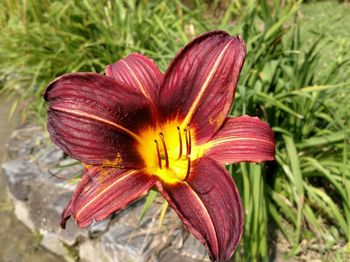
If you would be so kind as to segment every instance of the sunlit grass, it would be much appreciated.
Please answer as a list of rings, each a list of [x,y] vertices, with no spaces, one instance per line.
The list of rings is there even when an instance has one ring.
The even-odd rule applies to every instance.
[[[86,71],[103,72],[105,65],[114,62],[132,52],[140,52],[153,58],[163,71],[178,49],[191,39],[194,35],[207,30],[205,24],[197,17],[200,9],[193,8],[198,11],[190,11],[180,2],[157,1],[153,2],[143,1],[36,1],[21,2],[13,1],[1,1],[1,5],[6,7],[0,10],[1,18],[1,27],[6,29],[0,31],[1,42],[0,47],[0,77],[6,80],[0,89],[4,93],[15,92],[22,96],[37,101],[31,105],[36,107],[33,112],[43,112],[41,94],[45,86],[54,78],[67,72]]]

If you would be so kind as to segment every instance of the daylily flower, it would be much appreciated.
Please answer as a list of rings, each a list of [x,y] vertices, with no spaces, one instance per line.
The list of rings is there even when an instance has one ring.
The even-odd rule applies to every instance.
[[[224,31],[213,31],[204,34],[193,40],[176,56],[163,76],[152,60],[140,54],[133,54],[106,67],[106,76],[94,73],[73,73],[64,75],[51,82],[43,95],[48,103],[48,128],[52,141],[69,155],[83,163],[86,169],[69,204],[63,213],[61,225],[64,229],[67,219],[72,215],[80,227],[87,227],[94,221],[100,221],[144,195],[155,186],[174,210],[190,232],[205,245],[212,260],[225,261],[231,257],[241,238],[243,227],[243,211],[239,193],[231,176],[224,168],[224,164],[235,163],[243,161],[258,162],[274,159],[274,145],[273,132],[267,124],[255,117],[246,116],[234,117],[227,117],[233,99],[240,71],[244,61],[246,51],[244,41],[239,37],[232,37]]]

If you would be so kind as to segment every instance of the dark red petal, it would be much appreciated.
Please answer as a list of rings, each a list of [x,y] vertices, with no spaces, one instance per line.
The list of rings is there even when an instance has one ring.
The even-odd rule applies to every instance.
[[[238,117],[233,117],[227,118],[221,129],[214,136],[204,147],[207,148],[205,154],[207,156],[219,162],[224,164],[240,162],[261,162],[275,159],[275,150],[274,135],[272,130],[267,123],[262,121],[258,117],[243,116]]]
[[[160,92],[160,109],[163,119],[174,118],[178,118],[179,121],[183,121],[183,129],[189,124],[195,129],[195,136],[197,143],[202,143],[208,140],[220,127],[228,114],[233,98],[238,79],[245,56],[245,44],[240,37],[232,37],[224,31],[214,31],[202,35],[191,42],[178,54],[169,67],[164,76]]]
[[[45,99],[49,102],[48,111],[48,121],[47,125],[52,141],[64,150],[69,155],[87,164],[103,164],[107,162],[119,167],[128,167],[137,168],[142,165],[142,161],[136,153],[133,145],[138,138],[136,133],[138,129],[151,122],[151,110],[146,98],[139,92],[134,90],[110,77],[92,73],[76,73],[65,75],[55,80],[48,86],[44,95]]]
[[[112,168],[93,167],[88,172],[84,174],[67,208],[62,215],[61,226],[64,228],[66,222],[71,215],[72,215],[77,223],[81,227],[87,227],[94,221],[101,221],[117,211],[124,208],[132,202],[142,197],[152,188],[156,181],[155,177],[147,175],[140,171],[136,170],[119,170]]]
[[[176,184],[162,184],[157,181],[157,186],[159,190],[167,200],[170,206],[174,209],[189,231],[205,245],[212,260],[219,261],[226,261],[231,257],[237,246],[242,236],[244,215],[239,193],[232,178],[224,168],[216,162],[208,158],[203,158],[198,160],[194,163],[188,179],[184,182],[180,182]]]
[[[84,188],[88,185],[91,180],[91,176],[96,175],[100,167],[96,166],[95,166],[88,169],[84,169],[81,179],[77,185],[72,198],[67,206],[64,210],[61,217],[61,228],[65,229],[67,220],[71,217],[72,213],[72,207],[75,203],[78,197],[81,193]]]
[[[147,57],[140,54],[134,53],[120,60],[113,64],[108,65],[106,68],[106,75],[113,77],[118,80],[137,90],[143,94],[153,105],[156,105],[160,84],[162,80],[162,74],[155,63]]]

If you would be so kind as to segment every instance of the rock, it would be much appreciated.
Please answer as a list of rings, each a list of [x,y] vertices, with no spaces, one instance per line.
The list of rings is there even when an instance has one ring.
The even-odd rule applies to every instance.
[[[111,219],[110,217],[108,218],[98,222],[93,223],[90,227],[89,233],[90,231],[90,237],[92,238],[96,238],[100,236],[102,234],[108,230]]]
[[[41,244],[42,246],[56,254],[64,257],[67,262],[73,262],[76,260],[75,258],[70,251],[70,249],[65,246],[64,242],[59,239],[56,235],[55,233],[49,232],[42,229],[41,228],[40,233],[42,235]]]
[[[77,176],[82,172],[82,167],[76,161],[66,157],[64,153],[50,143],[43,133],[42,129],[35,126],[27,126],[15,132],[8,146],[10,160],[2,165],[6,179],[9,194],[13,200],[15,215],[32,231],[41,235],[41,245],[56,254],[60,255],[67,261],[73,261],[77,260],[89,262],[110,261],[165,261],[169,262],[184,261],[201,261],[207,257],[204,248],[193,236],[186,233],[174,212],[170,210],[165,217],[162,227],[159,226],[159,215],[161,208],[162,198],[157,199],[141,222],[139,220],[144,201],[143,199],[131,205],[125,210],[115,214],[109,218],[94,224],[86,229],[80,229],[72,219],[68,220],[65,231],[60,228],[60,220],[62,212],[68,203],[78,181]]]
[[[34,232],[39,232],[42,236],[41,244],[54,253],[65,257],[67,261],[72,260],[66,247],[75,245],[78,239],[88,237],[88,230],[82,230],[74,224],[69,225],[65,231],[60,228],[60,218],[63,210],[72,196],[75,185],[68,183],[67,180],[61,180],[54,176],[50,175],[49,170],[54,166],[63,161],[64,154],[56,147],[46,144],[45,138],[43,137],[41,129],[30,126],[15,132],[14,136],[9,143],[9,156],[13,159],[2,164],[2,167],[7,183],[9,194],[13,201],[15,213],[18,219]],[[74,166],[63,170],[70,175],[65,177],[70,178],[72,173],[81,172],[81,167]],[[62,171],[59,175],[63,177],[65,175]],[[54,168],[52,172],[58,172]]]
[[[40,171],[37,166],[29,164],[25,159],[18,159],[14,160],[4,163],[2,166],[6,176],[8,186],[11,193],[16,199],[23,201],[27,201],[30,193],[30,184],[38,175]]]
[[[110,261],[108,257],[105,256],[104,248],[103,247],[101,242],[97,240],[88,241],[85,241],[79,244],[79,258],[81,262],[89,262],[91,261],[100,262]]]
[[[17,218],[25,224],[30,230],[34,232],[35,231],[35,227],[32,220],[31,219],[30,215],[29,210],[24,202],[16,200],[15,198],[12,198],[14,203],[14,212]]]

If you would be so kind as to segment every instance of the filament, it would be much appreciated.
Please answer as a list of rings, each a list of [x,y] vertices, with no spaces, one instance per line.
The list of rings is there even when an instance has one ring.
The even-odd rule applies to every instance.
[[[158,135],[160,135],[162,142],[164,153],[165,160],[165,164],[166,168],[169,168],[169,161],[168,154],[165,141],[164,136],[164,134],[162,132]]]
[[[186,144],[186,156],[188,157],[190,152],[189,145],[189,140],[187,138],[187,129],[184,129],[185,138]]]
[[[188,124],[187,129],[184,129],[184,131],[186,142],[186,147],[187,161],[187,170],[186,175],[184,179],[185,181],[188,177],[190,172],[191,162],[191,156],[190,158],[191,150],[191,134],[190,127]]]
[[[154,141],[156,145],[158,160],[158,164],[160,169],[162,169],[162,165],[160,153],[158,141],[156,140],[154,140]]]
[[[180,144],[179,149],[179,154],[177,160],[179,160],[182,156],[182,138],[181,134],[180,127],[177,127],[179,138],[179,146]]]
[[[186,175],[184,179],[185,180],[186,180],[190,172],[190,168],[191,164],[190,156],[188,156],[187,169]]]
[[[188,146],[189,144],[187,154],[189,156],[191,153],[191,138],[190,125],[188,125]]]

